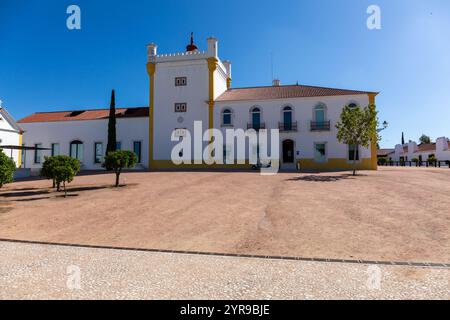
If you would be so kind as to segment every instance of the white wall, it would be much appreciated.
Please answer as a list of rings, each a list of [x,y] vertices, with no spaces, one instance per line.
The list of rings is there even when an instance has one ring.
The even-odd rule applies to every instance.
[[[193,132],[194,121],[198,120],[202,121],[207,130],[208,122],[208,106],[207,102],[209,97],[209,71],[206,59],[189,61],[157,63],[156,67],[155,76],[154,117],[154,160],[169,160],[173,146],[178,142],[171,142],[171,135],[174,129],[179,128],[184,128]],[[180,113],[174,112],[174,104],[178,102],[187,102],[187,112]],[[174,83],[175,77],[187,77],[187,85],[175,87]],[[183,118],[183,123],[177,120]]]
[[[8,145],[19,146],[20,142],[20,135],[14,127],[8,121],[5,117],[4,118],[0,112],[1,121],[0,119],[0,145]],[[20,151],[16,150],[10,151],[12,150],[2,150],[10,158],[12,153],[12,158],[15,162],[18,167],[19,155]]]
[[[43,148],[51,148],[52,143],[60,143],[60,154],[65,155],[70,155],[70,143],[75,140],[79,140],[83,142],[83,149],[84,153],[82,170],[92,170],[101,169],[101,164],[94,164],[94,143],[99,142],[103,143],[103,150],[105,153],[107,144],[108,119],[102,119],[100,120],[78,121],[66,121],[39,123],[20,123],[25,132],[23,136],[23,143],[27,146],[33,146],[41,142]],[[148,117],[140,118],[126,118],[122,119],[118,118],[116,127],[117,133],[117,141],[120,141],[122,145],[122,150],[133,150],[133,141],[141,141],[141,153],[142,159],[141,164],[137,167],[148,167]],[[39,169],[43,164],[34,164],[34,151],[27,151],[25,159],[26,168]],[[50,156],[52,151],[42,151],[42,162],[44,156]]]
[[[314,159],[314,143],[320,143],[325,142],[327,145],[327,158],[347,158],[348,153],[348,149],[346,145],[339,143],[336,137],[337,133],[336,124],[340,120],[340,115],[344,106],[350,103],[356,103],[362,107],[368,106],[369,102],[368,95],[356,95],[354,96],[341,96],[314,98],[300,98],[280,100],[258,101],[220,102],[216,103],[214,118],[215,127],[220,128],[225,136],[225,128],[221,128],[221,113],[225,108],[229,108],[233,110],[233,128],[238,128],[247,129],[247,124],[251,122],[250,113],[250,109],[255,106],[259,106],[262,111],[262,117],[261,121],[265,123],[267,129],[274,129],[278,128],[279,122],[283,122],[282,113],[282,109],[286,106],[291,106],[294,110],[293,121],[297,121],[298,131],[286,133],[280,132],[280,157],[282,157],[281,149],[283,140],[290,139],[294,141],[295,145],[295,159]],[[310,127],[310,123],[313,119],[314,107],[320,103],[327,105],[327,120],[331,120],[330,127],[330,131],[318,132],[311,132]],[[360,153],[360,158],[371,158],[370,150],[366,148],[361,148]]]

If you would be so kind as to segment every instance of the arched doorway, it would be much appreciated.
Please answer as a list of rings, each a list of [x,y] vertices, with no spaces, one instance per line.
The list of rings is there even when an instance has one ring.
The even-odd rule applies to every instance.
[[[283,163],[286,164],[293,164],[294,162],[294,141],[289,139],[285,140],[284,140],[282,144],[282,153]]]

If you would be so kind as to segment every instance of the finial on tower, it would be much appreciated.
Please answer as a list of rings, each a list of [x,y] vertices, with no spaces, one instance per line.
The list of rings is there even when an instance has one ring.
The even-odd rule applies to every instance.
[[[198,50],[198,48],[194,43],[194,36],[193,32],[191,32],[190,43],[186,48],[187,52],[194,51]]]

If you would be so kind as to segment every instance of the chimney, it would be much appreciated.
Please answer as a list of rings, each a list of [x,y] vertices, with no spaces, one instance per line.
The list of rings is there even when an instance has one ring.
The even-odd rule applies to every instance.
[[[278,79],[274,79],[272,82],[272,86],[280,86],[280,80]]]
[[[223,64],[226,70],[227,80],[227,89],[230,89],[231,87],[232,76],[231,73],[231,62],[229,60],[225,60],[224,59]]]
[[[224,59],[223,64],[226,70],[227,77],[230,78],[231,78],[231,62],[229,60],[225,60]]]
[[[153,43],[151,43],[147,45],[147,50],[148,60],[151,61],[156,57],[157,53],[157,45]]]
[[[218,40],[216,39],[217,38],[211,37],[207,39],[207,52],[209,57],[213,57],[217,58],[218,56]]]

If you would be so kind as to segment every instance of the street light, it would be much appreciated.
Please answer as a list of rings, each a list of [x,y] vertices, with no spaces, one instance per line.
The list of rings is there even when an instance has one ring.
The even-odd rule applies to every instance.
[[[388,124],[389,125],[387,121],[385,121],[382,123],[383,127],[382,128],[378,128],[377,131],[378,132],[380,132],[388,128]]]

